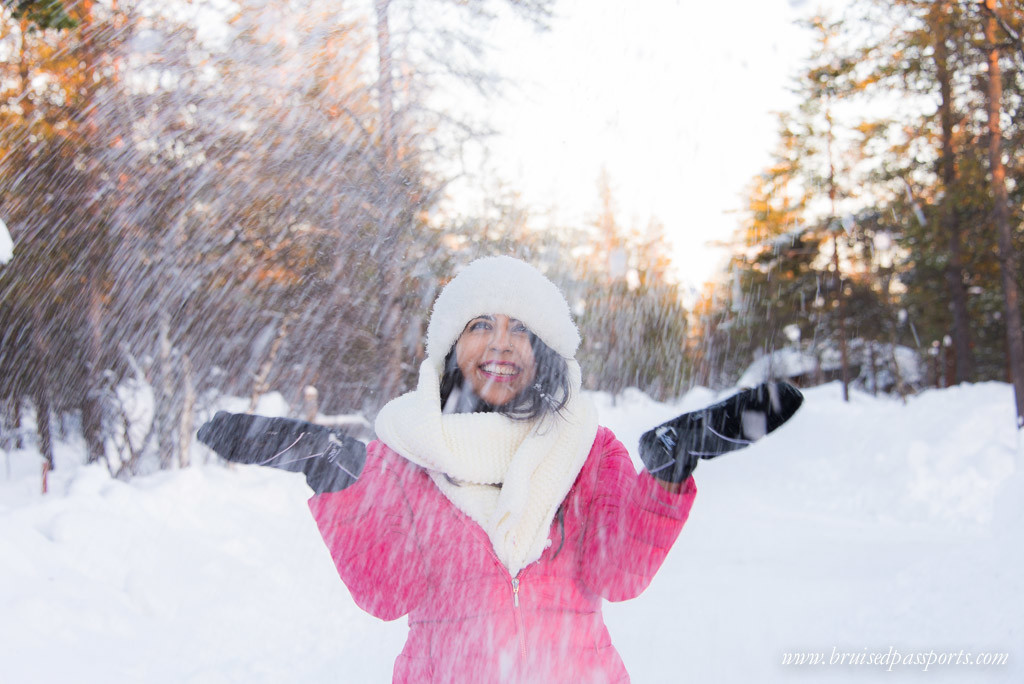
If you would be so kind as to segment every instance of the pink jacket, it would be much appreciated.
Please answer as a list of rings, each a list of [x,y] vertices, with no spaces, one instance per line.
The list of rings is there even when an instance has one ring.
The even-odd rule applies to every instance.
[[[407,643],[394,664],[394,682],[628,682],[628,676],[603,624],[601,598],[616,602],[637,596],[645,589],[681,530],[697,491],[691,477],[678,495],[664,491],[648,473],[636,473],[626,451],[609,429],[600,428],[585,464],[563,503],[564,527],[554,520],[550,532],[551,546],[514,579],[496,557],[485,531],[448,501],[423,470],[399,456],[379,441],[370,444],[360,481],[344,491],[313,496],[309,505],[339,572],[358,606],[387,621],[408,614],[410,627]]]

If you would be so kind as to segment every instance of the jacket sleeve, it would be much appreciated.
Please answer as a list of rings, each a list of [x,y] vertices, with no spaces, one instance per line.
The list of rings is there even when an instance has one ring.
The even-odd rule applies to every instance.
[[[593,488],[586,515],[580,560],[580,579],[590,590],[611,601],[622,601],[639,595],[648,585],[665,558],[686,520],[696,494],[696,487],[692,477],[687,479],[678,493],[667,492],[646,470],[637,474],[625,448],[607,428],[600,428],[595,443],[598,459],[594,473],[590,474]]]
[[[342,491],[314,495],[308,503],[341,578],[360,607],[378,618],[392,620],[405,615],[418,604],[423,595],[423,587],[428,586],[421,550],[417,540],[413,510],[402,481],[403,470],[414,466],[394,456],[379,440],[369,444],[365,466],[357,483]]]

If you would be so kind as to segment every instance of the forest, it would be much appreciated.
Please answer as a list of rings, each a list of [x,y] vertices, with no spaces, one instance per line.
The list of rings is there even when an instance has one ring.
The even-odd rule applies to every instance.
[[[814,362],[799,373],[774,373],[805,385],[838,379],[873,392],[913,393],[928,387],[989,380],[1013,381],[1019,417],[1024,411],[1024,377],[1019,260],[1024,248],[1024,5],[1020,1],[856,0],[841,17],[807,16],[817,47],[792,83],[801,105],[780,115],[774,162],[750,181],[735,234],[723,237],[731,253],[727,269],[687,307],[666,247],[673,225],[627,226],[617,214],[608,171],[596,185],[592,222],[538,231],[512,187],[494,194],[486,208],[472,214],[452,209],[447,198],[463,147],[486,144],[490,131],[471,116],[437,104],[439,91],[494,98],[502,81],[483,61],[488,28],[509,18],[545,29],[554,0],[468,2],[375,0],[371,7],[327,0],[157,3],[144,0],[4,0],[0,24],[0,214],[14,242],[12,259],[0,266],[0,400],[5,444],[24,440],[22,412],[35,412],[40,451],[51,467],[54,438],[81,433],[88,462],[104,462],[114,476],[188,465],[196,418],[220,395],[257,398],[273,389],[306,415],[373,414],[384,402],[413,384],[431,301],[449,276],[478,256],[508,252],[533,262],[566,291],[585,342],[579,354],[586,387],[615,393],[634,386],[661,400],[698,385],[720,389],[735,385],[752,361],[789,349]],[[133,415],[137,393],[152,395],[152,416]]]
[[[751,180],[746,198],[747,212],[730,246],[732,254],[726,277],[708,285],[693,314],[698,322],[689,336],[700,382],[715,385],[736,377],[753,356],[796,346],[812,360],[794,371],[807,380],[857,382],[870,391],[916,392],[922,388],[988,380],[1013,381],[1019,416],[1024,405],[1024,378],[1019,261],[1024,245],[1022,225],[1022,86],[1024,6],[1019,2],[896,1],[851,3],[841,19],[813,16],[805,22],[817,45],[793,84],[801,104],[792,111],[780,113],[774,162]],[[900,348],[917,356],[917,373],[901,378]]]

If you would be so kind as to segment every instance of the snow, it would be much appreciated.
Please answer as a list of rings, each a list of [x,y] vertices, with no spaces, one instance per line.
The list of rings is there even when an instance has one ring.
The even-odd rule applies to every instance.
[[[854,374],[851,380],[862,389],[870,389],[874,384],[884,391],[891,391],[897,384],[897,377],[894,371],[898,371],[899,381],[909,387],[917,387],[924,379],[924,372],[919,355],[915,350],[900,345],[872,342],[856,338],[851,340],[848,349],[850,367]],[[809,352],[788,347],[761,355],[750,364],[735,384],[739,387],[751,387],[760,383],[777,379],[812,378],[818,375],[818,370],[832,372],[834,378],[841,368],[841,351],[832,345],[819,349],[819,356]],[[874,355],[875,374],[872,380],[871,359]]]
[[[818,367],[818,361],[815,356],[809,353],[786,347],[761,356],[751,363],[738,380],[737,385],[741,387],[752,387],[764,382],[774,379],[786,379],[814,373]]]
[[[695,474],[700,492],[686,528],[648,591],[636,600],[605,606],[609,630],[635,682],[844,682],[889,681],[1024,682],[1024,544],[1024,477],[1015,460],[1012,389],[1005,384],[989,383],[929,391],[902,401],[854,392],[844,405],[838,383],[807,390],[805,405],[789,424],[748,449],[701,463]],[[34,449],[6,451],[0,486],[0,680],[12,682],[386,682],[408,629],[402,620],[385,624],[359,611],[338,578],[305,506],[308,490],[300,475],[251,467],[200,466],[121,481],[111,479],[103,467],[81,465],[81,439],[58,443],[50,494],[39,495],[39,458]],[[602,419],[633,450],[642,431],[680,412],[717,400],[715,393],[698,387],[674,405],[660,404],[634,390],[619,396],[595,395]],[[786,652],[821,652],[827,657],[837,653],[1009,653],[1003,666],[907,665],[784,666]],[[264,407],[281,410],[280,399],[269,397]]]
[[[13,257],[13,241],[11,236],[5,223],[0,218],[0,265],[8,263]]]

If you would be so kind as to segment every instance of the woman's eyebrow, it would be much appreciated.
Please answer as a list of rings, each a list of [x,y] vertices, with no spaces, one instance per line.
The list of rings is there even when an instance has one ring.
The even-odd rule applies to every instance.
[[[480,315],[482,316],[477,316],[471,319],[466,323],[465,329],[468,329],[470,325],[476,322],[481,320],[485,320],[489,322],[494,322],[494,317],[490,315]]]

